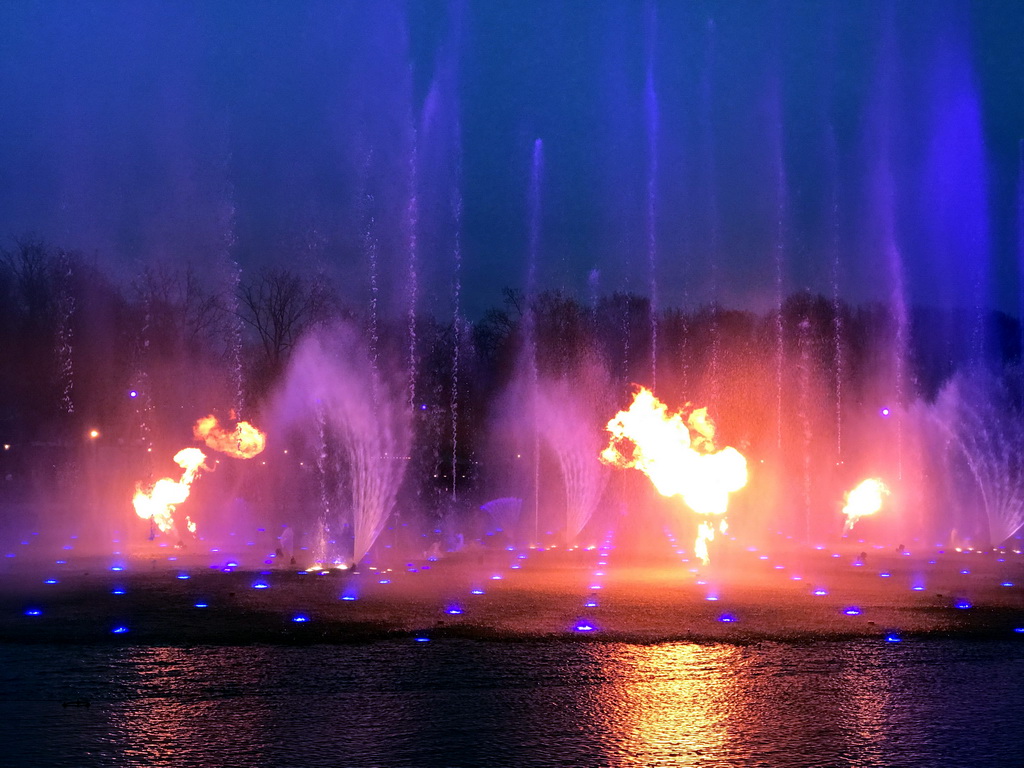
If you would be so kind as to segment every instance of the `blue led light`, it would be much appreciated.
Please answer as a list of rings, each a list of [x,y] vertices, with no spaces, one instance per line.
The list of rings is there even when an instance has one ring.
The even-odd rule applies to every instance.
[[[589,622],[585,621],[581,621],[576,623],[574,627],[574,631],[579,632],[591,632],[596,630],[595,626]]]
[[[266,589],[270,588],[269,582],[261,581],[255,581],[252,586],[253,589]]]
[[[471,594],[476,595],[481,595],[485,594],[484,590],[480,589],[473,589],[472,591],[471,589]]]
[[[454,615],[460,615],[463,613],[463,609],[461,607],[452,605],[446,608],[445,611],[447,614]]]
[[[415,642],[425,643],[430,641],[430,638],[426,637],[419,636],[414,638]]]
[[[130,629],[126,626],[121,625],[121,626],[114,627],[111,631],[115,634],[120,634],[127,633]]]
[[[1001,586],[1006,587],[1013,587],[1015,583],[1008,581],[1004,582],[1002,582]]]
[[[204,608],[208,607],[208,603],[204,602],[196,602],[193,607],[200,608]]]
[[[390,579],[380,579],[378,582],[379,584],[386,585],[391,583]]]
[[[725,613],[718,617],[718,621],[724,623],[733,623],[739,621],[733,614]]]
[[[828,594],[827,590],[820,588],[814,590],[812,594],[815,596],[825,596]]]
[[[179,573],[176,578],[180,580],[187,580],[191,577],[186,573]]]
[[[304,614],[297,614],[292,618],[292,622],[299,623],[304,623],[309,621],[309,617]]]
[[[353,601],[357,600],[357,597],[353,595],[342,595],[340,599],[346,601]]]
[[[123,595],[127,592],[124,588],[120,587],[116,587],[110,591],[114,595]]]
[[[972,604],[970,600],[964,599],[957,599],[954,603],[954,607],[958,609],[964,610],[972,608]]]
[[[31,608],[24,611],[25,616],[38,616],[42,615],[42,610],[37,608]]]
[[[852,616],[856,616],[861,614],[861,609],[855,606],[851,606],[844,609],[843,612],[846,615]]]
[[[898,643],[902,642],[902,638],[898,634],[894,633],[890,633],[885,636],[885,641],[888,643]]]
[[[47,579],[43,582],[46,584],[50,584],[50,585],[59,583],[57,579],[54,579],[50,578],[52,579]]]

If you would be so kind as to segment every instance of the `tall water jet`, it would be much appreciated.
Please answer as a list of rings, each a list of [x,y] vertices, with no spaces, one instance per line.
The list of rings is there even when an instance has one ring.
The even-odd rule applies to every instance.
[[[537,541],[539,537],[540,485],[540,432],[539,417],[535,406],[538,400],[538,383],[539,373],[538,364],[536,302],[538,287],[537,267],[540,254],[541,205],[543,162],[543,142],[538,137],[533,144],[531,167],[531,180],[529,196],[529,243],[527,284],[526,347],[530,375],[531,401],[534,405],[533,414],[533,460],[534,466],[533,481],[533,540]]]
[[[657,230],[658,128],[659,117],[658,96],[655,82],[654,71],[657,25],[656,8],[649,4],[646,19],[647,56],[644,95],[647,141],[647,172],[645,221],[647,256],[649,279],[651,344],[651,389],[657,391],[658,308],[657,261],[658,257]]]
[[[828,132],[827,156],[830,185],[829,228],[829,248],[831,252],[832,320],[832,364],[834,379],[834,404],[836,465],[843,463],[843,387],[845,371],[844,365],[842,303],[840,294],[841,248],[839,209],[839,185],[838,154],[834,127],[830,125]]]
[[[72,290],[73,269],[70,254],[61,250],[57,264],[58,271],[57,316],[56,342],[57,346],[57,370],[61,388],[60,407],[65,414],[73,414],[75,410],[73,395],[74,378],[73,371],[73,320],[76,308],[75,300]]]
[[[897,479],[902,479],[903,471],[904,410],[907,380],[907,357],[909,341],[909,315],[907,306],[903,258],[897,238],[896,203],[895,181],[892,172],[894,132],[890,118],[895,108],[895,84],[893,80],[895,65],[894,21],[889,17],[885,23],[879,63],[879,81],[874,130],[878,151],[871,177],[874,206],[872,213],[879,226],[880,247],[888,272],[888,289],[887,303],[893,315],[894,337],[891,353],[894,396],[898,406],[890,411],[895,416]]]
[[[408,303],[407,313],[408,341],[407,376],[407,403],[410,410],[414,409],[416,398],[417,354],[417,333],[416,329],[418,294],[418,237],[419,215],[418,187],[419,183],[418,146],[418,133],[413,129],[409,162],[409,186],[405,225],[407,229],[407,283],[406,287]]]
[[[785,365],[785,339],[783,317],[785,248],[786,188],[787,184],[784,151],[781,94],[777,78],[773,78],[770,97],[769,136],[775,182],[776,225],[774,235],[774,296],[775,302],[774,321],[776,413],[776,449],[781,460],[783,425],[783,377]]]
[[[335,532],[351,525],[351,561],[361,562],[379,535],[394,507],[407,462],[410,443],[409,413],[400,388],[391,384],[395,379],[378,372],[371,363],[365,344],[350,325],[341,325],[329,330],[322,329],[304,340],[294,354],[274,406],[276,428],[307,444],[305,450],[317,452],[323,474],[333,471],[329,465],[335,455],[339,483],[324,482],[324,493],[342,509],[325,509],[318,517],[317,526]],[[317,552],[323,563],[333,563],[348,552]]]
[[[707,400],[713,403],[718,402],[720,383],[721,335],[719,325],[719,282],[720,278],[719,227],[719,212],[716,157],[717,145],[712,114],[714,90],[713,75],[716,66],[715,23],[710,19],[706,25],[706,46],[704,54],[704,65],[700,83],[701,101],[701,127],[704,146],[704,198],[706,206],[708,244],[707,248],[710,312],[710,334],[711,348],[708,375]],[[683,349],[684,371],[689,354]]]
[[[453,304],[452,325],[453,347],[451,392],[449,405],[451,418],[452,451],[451,464],[451,499],[453,503],[457,500],[457,493],[459,434],[458,429],[460,357],[462,329],[461,310],[462,235],[463,201],[458,179],[461,174],[457,174],[456,189],[453,195],[453,215],[455,222],[455,239],[453,247]]]

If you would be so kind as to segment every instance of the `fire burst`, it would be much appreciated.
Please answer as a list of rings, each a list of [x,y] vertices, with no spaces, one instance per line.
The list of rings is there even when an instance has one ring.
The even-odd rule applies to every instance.
[[[747,466],[745,457],[732,447],[715,450],[715,426],[704,408],[694,410],[684,417],[683,411],[670,414],[666,406],[647,389],[641,386],[628,410],[620,412],[606,425],[612,439],[600,456],[603,461],[617,467],[638,469],[648,476],[658,492],[665,497],[679,496],[687,506],[703,518],[699,523],[695,552],[706,565],[709,560],[706,544],[714,538],[716,527],[722,532],[726,531],[725,518],[730,494],[744,487],[747,481]]]
[[[133,504],[137,515],[144,519],[151,519],[162,532],[169,532],[174,526],[173,514],[177,506],[184,502],[190,494],[191,485],[204,465],[205,455],[199,448],[184,448],[174,456],[174,461],[184,470],[180,480],[164,478],[156,482],[148,492],[138,488],[133,499]],[[194,532],[194,525],[188,521],[189,530]]]
[[[212,470],[210,466],[205,465],[206,455],[198,448],[184,448],[174,455],[174,461],[183,469],[181,479],[164,478],[159,480],[148,490],[138,487],[133,498],[133,505],[139,518],[152,520],[159,530],[165,533],[171,531],[175,526],[174,514],[176,507],[186,501],[190,494],[192,484],[202,470]],[[248,422],[238,421],[233,431],[228,431],[220,426],[216,417],[211,415],[198,420],[193,429],[195,439],[204,441],[209,448],[236,458],[249,459],[261,453],[266,445],[266,435]],[[195,533],[196,525],[190,518],[185,517],[186,527],[189,532]]]
[[[853,526],[861,517],[875,514],[881,509],[884,496],[889,495],[891,490],[878,478],[868,478],[847,493],[845,499],[846,503],[842,511],[846,518],[844,526],[844,534],[849,532]]]
[[[236,458],[245,459],[252,458],[262,452],[266,445],[266,435],[248,422],[242,421],[237,422],[234,429],[229,431],[220,426],[215,416],[209,415],[198,420],[194,426],[193,431],[195,438],[204,442],[209,448]]]

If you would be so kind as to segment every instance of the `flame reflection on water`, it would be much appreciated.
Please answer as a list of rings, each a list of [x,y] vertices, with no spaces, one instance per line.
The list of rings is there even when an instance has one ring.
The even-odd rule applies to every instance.
[[[1019,682],[1020,641],[979,643],[911,639],[895,645],[876,639],[801,644],[766,642],[749,645],[670,643],[646,645],[599,642],[486,642],[435,638],[431,642],[383,641],[352,645],[151,647],[131,645],[8,645],[0,690],[0,730],[6,765],[30,766],[304,766],[583,766],[709,768],[764,765],[773,768],[887,768],[894,765],[963,766],[1016,765],[1024,746],[1019,720],[1024,698]]]

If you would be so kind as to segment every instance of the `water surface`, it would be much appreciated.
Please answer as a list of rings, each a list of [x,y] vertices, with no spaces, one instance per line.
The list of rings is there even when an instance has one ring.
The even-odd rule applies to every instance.
[[[0,648],[0,736],[5,747],[1,763],[14,766],[502,766],[808,766],[866,768],[873,766],[1007,766],[1020,764],[1024,748],[1023,644],[914,639],[897,644],[868,640],[803,644],[765,643],[750,646],[686,644],[637,645],[581,642],[504,643],[458,640],[402,641],[358,645],[316,646],[175,647],[7,645]]]

